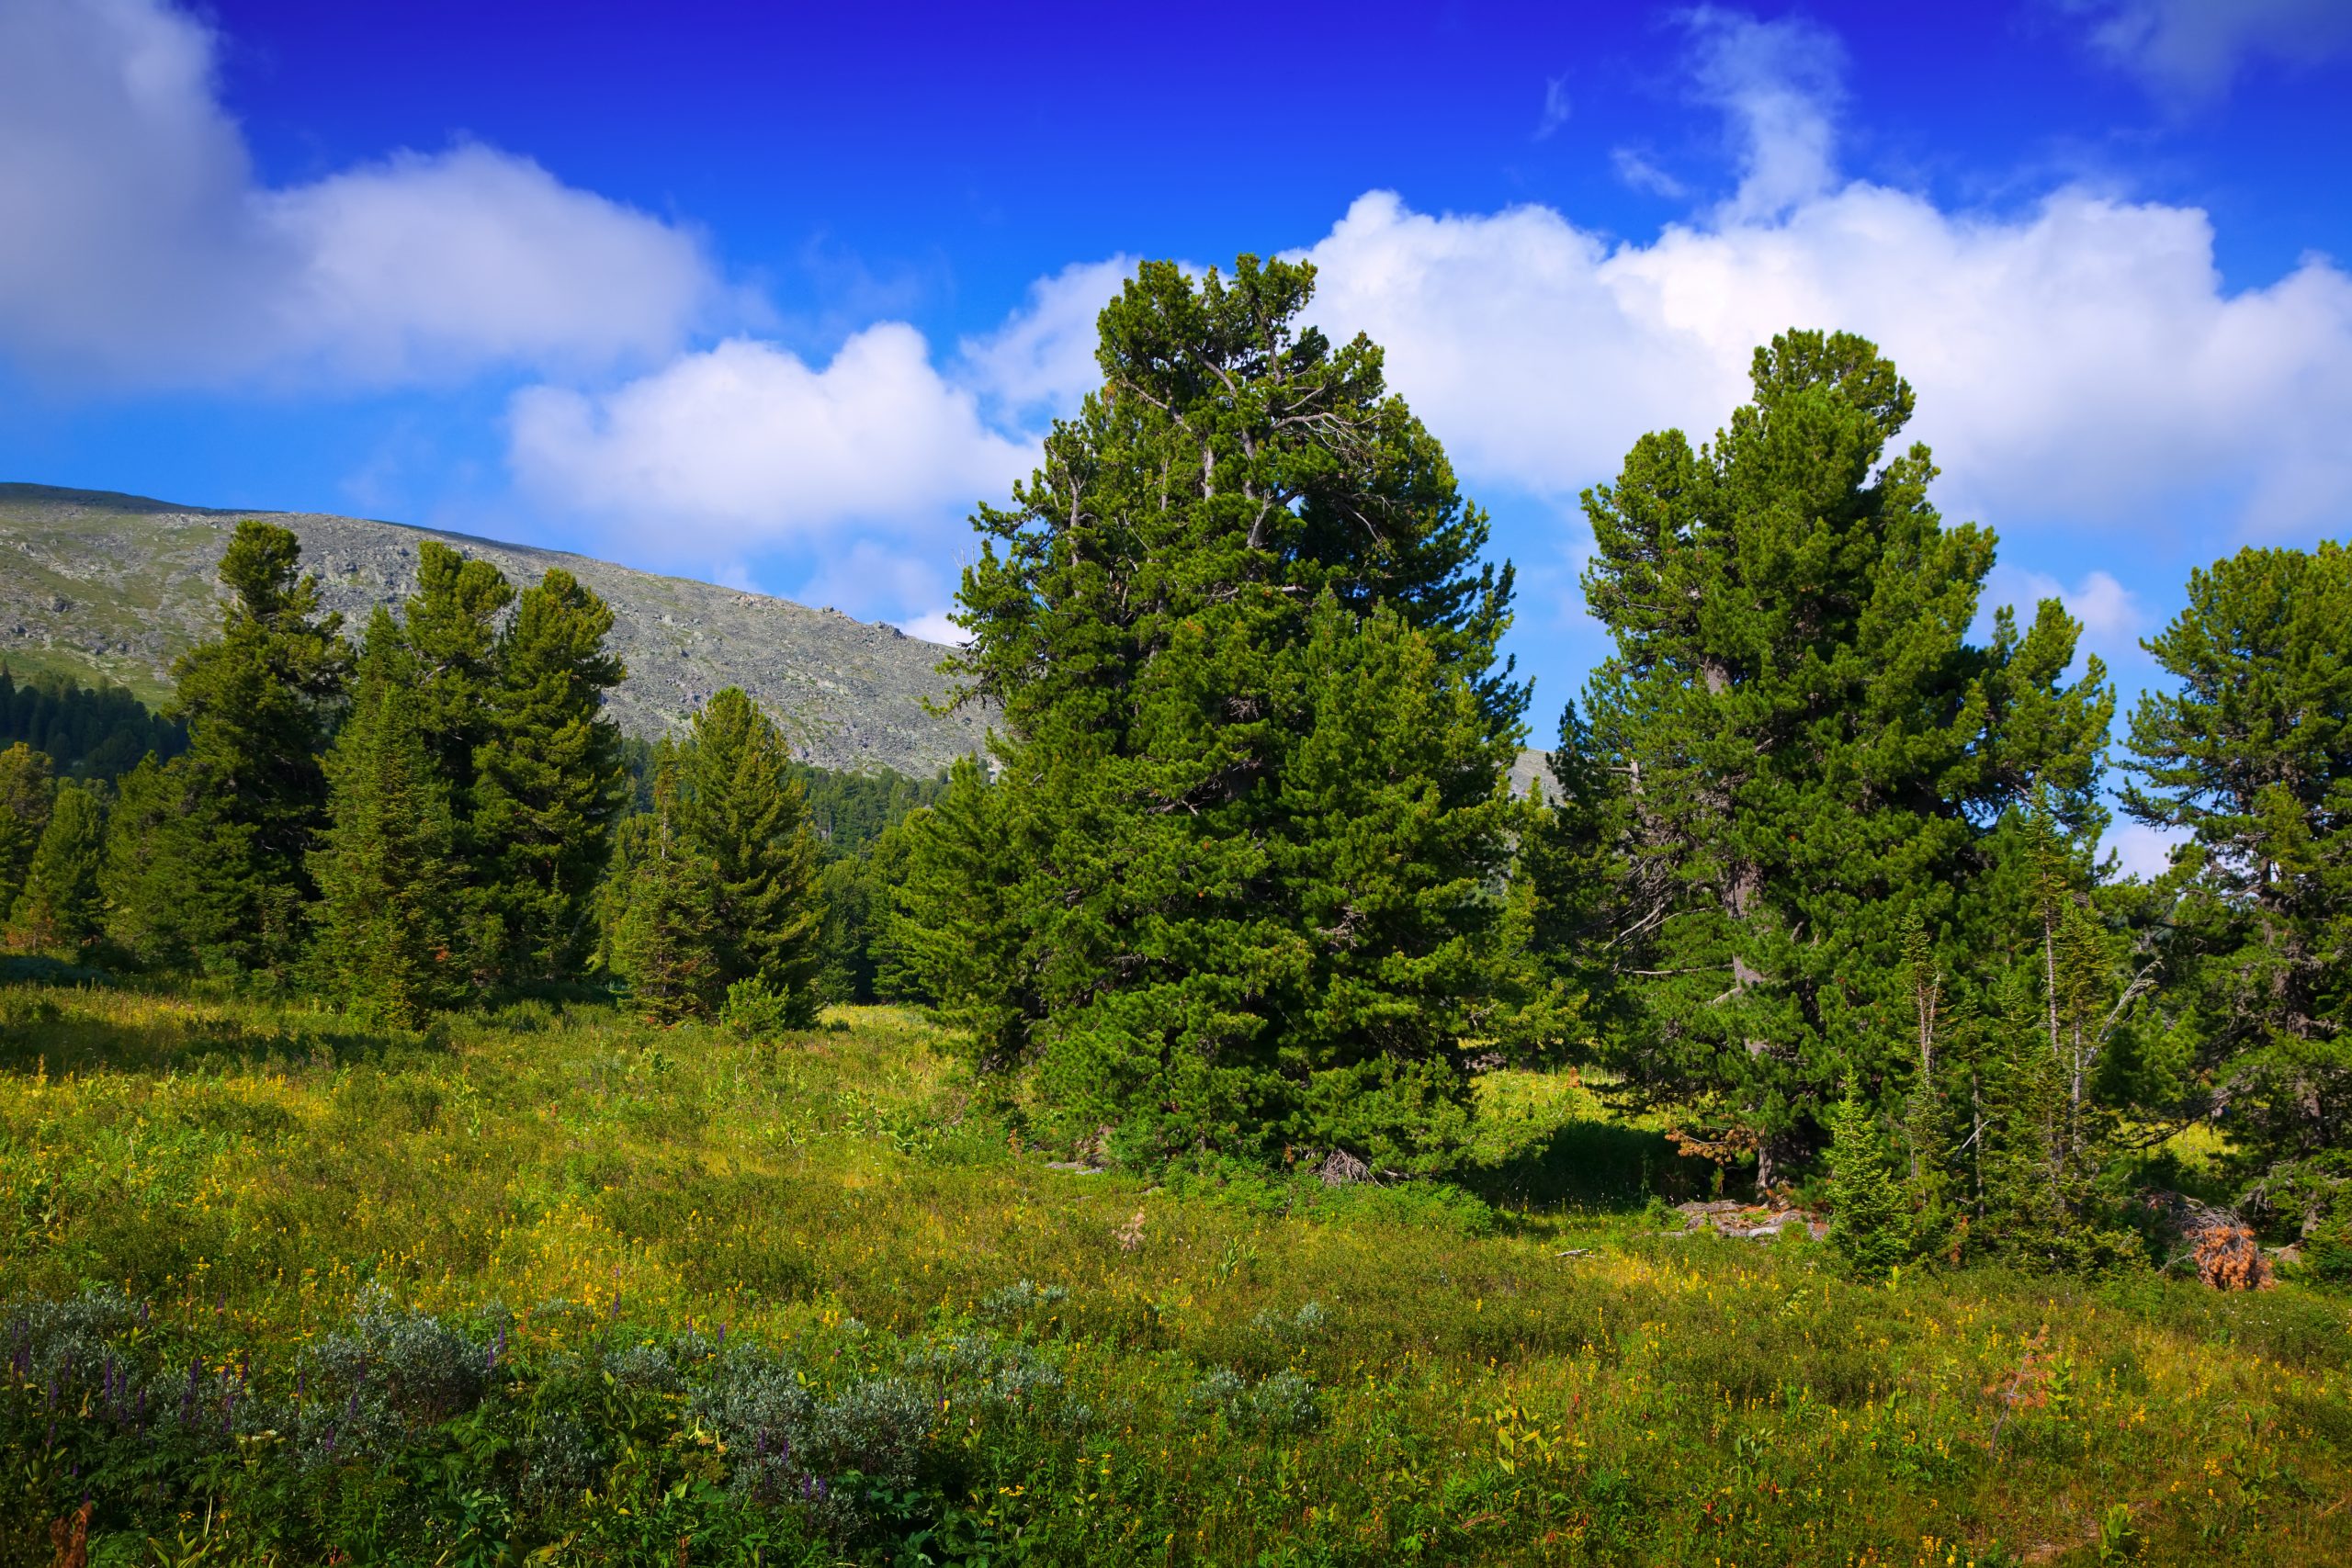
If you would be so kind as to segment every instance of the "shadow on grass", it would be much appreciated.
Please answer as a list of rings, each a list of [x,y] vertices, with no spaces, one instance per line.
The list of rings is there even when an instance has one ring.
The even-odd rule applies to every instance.
[[[275,1064],[288,1067],[367,1064],[386,1066],[405,1058],[440,1055],[447,1043],[437,1036],[370,1030],[330,1014],[235,1000],[213,1001],[119,988],[17,987],[0,987],[0,1072],[28,1074],[40,1069],[53,1076],[100,1071],[149,1074],[205,1072]]]
[[[1630,1212],[1641,1209],[1655,1197],[1676,1202],[1708,1192],[1717,1168],[1706,1160],[1679,1155],[1662,1134],[1604,1120],[1575,1120],[1559,1126],[1546,1140],[1494,1167],[1464,1175],[1462,1186],[1498,1208],[1546,1212],[1568,1210]]]

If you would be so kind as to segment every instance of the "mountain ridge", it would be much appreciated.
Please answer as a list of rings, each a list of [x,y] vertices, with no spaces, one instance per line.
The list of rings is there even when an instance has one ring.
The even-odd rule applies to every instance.
[[[304,569],[319,575],[322,601],[356,629],[378,604],[395,604],[414,589],[417,547],[428,537],[498,566],[520,590],[536,583],[548,567],[562,567],[605,599],[616,614],[612,644],[628,667],[628,679],[609,696],[610,711],[626,732],[651,739],[679,726],[711,691],[736,684],[801,728],[797,748],[805,760],[836,770],[888,767],[920,777],[982,747],[988,723],[982,710],[931,711],[949,692],[935,666],[953,650],[889,627],[763,593],[639,570],[589,556],[404,524],[325,513],[196,506],[127,493],[6,481],[0,494],[0,658],[19,669],[117,681],[153,705],[167,694],[171,660],[218,626],[217,563],[237,522],[253,517],[288,527],[301,540]]]

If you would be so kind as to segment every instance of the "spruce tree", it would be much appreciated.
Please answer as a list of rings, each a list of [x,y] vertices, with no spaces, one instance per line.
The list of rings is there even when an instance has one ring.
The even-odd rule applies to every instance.
[[[503,955],[500,972],[508,980],[553,980],[572,972],[590,943],[592,900],[609,852],[613,825],[630,794],[618,728],[603,712],[604,695],[624,679],[624,666],[604,648],[614,616],[601,599],[562,570],[550,570],[538,585],[522,593],[497,646],[487,738],[477,750],[472,835],[490,860],[495,938]]]
[[[1829,1118],[1831,1139],[1829,1149],[1831,1218],[1828,1239],[1856,1276],[1881,1279],[1914,1256],[1911,1205],[1902,1182],[1891,1168],[1890,1151],[1874,1116],[1868,1107],[1849,1094],[1834,1108]]]
[[[184,654],[175,665],[175,691],[170,716],[187,723],[189,745],[184,770],[196,797],[184,818],[158,837],[156,848],[169,857],[171,876],[158,890],[188,907],[167,921],[188,933],[187,943],[210,969],[266,972],[282,978],[300,952],[303,913],[313,896],[306,858],[324,818],[326,787],[319,753],[340,707],[348,663],[338,615],[320,613],[316,577],[297,575],[300,547],[294,534],[272,524],[240,523],[220,565],[220,581],[231,592],[220,637]]]
[[[816,849],[800,783],[791,775],[789,752],[775,722],[737,687],[715,692],[691,721],[689,737],[677,757],[679,831],[716,874],[720,974],[726,983],[753,979],[783,1001],[787,1018],[803,1028],[816,1020],[821,910],[816,893]]]
[[[8,921],[14,937],[38,951],[79,954],[96,940],[103,921],[97,877],[104,852],[104,805],[93,788],[68,781],[59,788]]]
[[[2269,1213],[2309,1217],[2327,1211],[2337,1183],[2352,1179],[2352,668],[2345,629],[2352,624],[2352,551],[2330,541],[2311,551],[2252,547],[2191,575],[2186,608],[2145,646],[2178,688],[2147,692],[2132,716],[2124,809],[2139,821],[2188,835],[2177,869],[2195,882],[2175,919],[2181,935],[2175,1004],[2194,1016],[2196,1038],[2176,1069],[2172,1116],[2210,1120],[2229,1137],[2246,1201]]]
[[[665,740],[657,767],[652,810],[625,822],[610,899],[609,964],[613,972],[629,986],[631,1001],[650,1021],[667,1022],[712,1018],[729,986],[723,969],[718,869],[684,829],[677,753]]]
[[[14,906],[48,823],[56,792],[50,757],[20,741],[0,750],[0,910]]]
[[[967,767],[929,817],[911,819],[908,913],[922,933],[902,943],[922,984],[969,1028],[986,1063],[1035,1064],[1049,1134],[1078,1142],[1110,1125],[1121,1148],[1147,1161],[1201,1145],[1242,1152],[1304,1145],[1415,1169],[1443,1163],[1468,1104],[1465,1058],[1501,1036],[1519,980],[1498,919],[1514,812],[1503,794],[1526,694],[1495,657],[1512,594],[1510,571],[1477,568],[1487,521],[1460,497],[1442,449],[1385,385],[1380,350],[1364,338],[1338,345],[1298,321],[1314,284],[1311,267],[1243,256],[1229,276],[1148,263],[1099,317],[1102,387],[1046,438],[1044,463],[1006,508],[979,511],[984,552],[961,583],[962,692],[1001,706],[994,784]]]
[[[432,1011],[458,998],[464,988],[463,964],[454,952],[460,891],[447,790],[420,720],[420,668],[389,613],[379,607],[368,631],[351,709],[325,764],[331,788],[329,819],[310,865],[321,892],[315,958],[328,991],[356,1015],[380,1026],[414,1030]]]
[[[2033,792],[2064,798],[2073,818],[2091,820],[2110,695],[2099,661],[2065,682],[2079,628],[2050,600],[2022,637],[2005,613],[1988,647],[1967,640],[1995,542],[1982,528],[1946,526],[1927,497],[1935,468],[1922,446],[1887,455],[1913,409],[1912,392],[1870,343],[1849,335],[1792,332],[1755,355],[1754,396],[1711,445],[1695,450],[1679,431],[1643,436],[1615,483],[1586,494],[1597,550],[1585,581],[1589,603],[1616,647],[1591,683],[1589,732],[1575,741],[1597,796],[1578,806],[1611,856],[1603,943],[1624,1001],[1605,1049],[1629,1096],[1669,1106],[1758,1151],[1758,1184],[1768,1187],[1816,1137],[1835,1085],[1852,1077],[1867,1104],[1892,1105],[1917,1073],[1902,934],[1912,919],[1962,955],[1983,936],[1972,897],[1992,829]]]

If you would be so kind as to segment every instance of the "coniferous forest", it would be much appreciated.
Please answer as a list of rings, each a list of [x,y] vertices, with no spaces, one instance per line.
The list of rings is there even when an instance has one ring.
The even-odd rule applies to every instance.
[[[2352,556],[2249,547],[2199,570],[2147,650],[2164,677],[2129,706],[2061,602],[1993,606],[1994,535],[1940,513],[1910,383],[1869,341],[1794,329],[1755,349],[1748,398],[1711,433],[1650,432],[1582,502],[1595,540],[1581,588],[1609,653],[1573,696],[1539,698],[1501,651],[1518,586],[1434,434],[1386,385],[1380,346],[1309,325],[1313,268],[1244,255],[1228,273],[1146,263],[1100,314],[1100,387],[1051,431],[1032,477],[978,512],[946,671],[995,728],[944,781],[827,773],[795,758],[796,719],[725,688],[658,743],[627,741],[610,718],[612,610],[561,570],[526,585],[427,540],[413,594],[354,626],[327,612],[290,532],[248,521],[222,557],[220,627],[175,665],[169,705],[0,674],[0,901],[14,967],[0,992],[7,1274],[9,1561],[1899,1561],[2324,1560],[2352,1465]],[[2125,823],[2168,836],[2169,869],[2135,878],[2102,846]],[[1551,760],[1531,797],[1509,775],[1531,739]]]

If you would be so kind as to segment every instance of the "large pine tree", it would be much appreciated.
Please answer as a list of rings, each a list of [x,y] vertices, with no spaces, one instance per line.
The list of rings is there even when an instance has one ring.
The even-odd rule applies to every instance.
[[[1883,1105],[1907,1089],[1917,1069],[1904,931],[1921,928],[1964,957],[2002,920],[2022,933],[2025,908],[1993,909],[1978,894],[1998,857],[1996,824],[2043,808],[2095,840],[2097,783],[2111,697],[2098,660],[2066,682],[2078,629],[2051,600],[2022,636],[2004,615],[1988,647],[1968,640],[1995,540],[1980,527],[1946,527],[1927,496],[1935,469],[1923,446],[1889,454],[1914,405],[1911,390],[1870,343],[1849,335],[1791,333],[1755,355],[1753,397],[1710,446],[1695,449],[1679,431],[1643,436],[1615,483],[1587,493],[1596,547],[1586,592],[1616,649],[1591,682],[1589,730],[1565,737],[1582,842],[1610,857],[1611,907],[1588,919],[1623,1000],[1609,1054],[1635,1094],[1671,1105],[1724,1144],[1755,1149],[1761,1185],[1817,1140],[1835,1086],[1851,1077],[1866,1103]]]
[[[496,681],[491,689],[487,737],[477,749],[471,835],[494,859],[494,896],[489,898],[505,979],[556,980],[572,972],[591,942],[591,902],[609,853],[612,828],[630,793],[619,730],[603,712],[605,694],[624,680],[624,666],[604,645],[614,623],[610,607],[567,572],[556,568],[520,597],[495,649]]]
[[[677,750],[665,740],[657,757],[651,809],[627,819],[618,837],[613,874],[604,889],[605,964],[628,987],[632,1002],[650,1021],[670,1022],[713,1017],[729,986],[724,966],[727,938],[719,913],[721,885],[718,868],[684,829]]]
[[[390,613],[379,607],[367,634],[350,713],[326,761],[331,788],[329,819],[310,865],[321,892],[315,958],[331,992],[355,1013],[380,1025],[413,1029],[464,991],[464,965],[453,950],[460,888],[447,789],[420,719],[420,671]]]
[[[2196,876],[2195,891],[2177,918],[2184,953],[2177,991],[2198,1035],[2174,1071],[2172,1113],[2211,1120],[2231,1136],[2248,1198],[2272,1213],[2320,1215],[2352,1169],[2352,550],[2331,541],[2312,551],[2249,548],[2191,576],[2186,608],[2147,646],[2177,689],[2148,692],[2132,715],[2125,809],[2139,821],[2187,835],[2184,871]]]
[[[690,734],[678,757],[680,829],[685,840],[716,872],[720,972],[725,983],[753,978],[784,1001],[789,1017],[802,1027],[816,1021],[821,912],[816,894],[816,849],[801,784],[791,773],[789,750],[775,721],[737,687],[715,692],[691,721]]]
[[[348,662],[339,615],[319,611],[317,579],[299,574],[300,544],[294,534],[273,524],[240,523],[220,561],[220,579],[231,593],[220,636],[183,655],[175,666],[175,692],[170,713],[188,727],[188,752],[173,762],[190,784],[187,813],[154,837],[149,847],[164,863],[154,891],[186,907],[165,920],[185,932],[185,944],[210,969],[287,974],[301,950],[304,913],[313,896],[306,858],[324,818],[326,785],[319,757],[342,702]]]
[[[500,846],[475,830],[479,753],[492,737],[493,698],[500,685],[498,617],[514,600],[514,589],[492,563],[469,558],[438,541],[425,540],[419,547],[419,587],[403,604],[400,635],[413,671],[416,723],[447,796],[461,911],[458,933],[468,967],[478,979],[492,979],[505,955],[500,893]]]
[[[1504,789],[1525,695],[1495,660],[1511,594],[1510,572],[1476,567],[1487,522],[1461,498],[1442,448],[1384,383],[1381,351],[1364,338],[1338,345],[1297,319],[1312,290],[1312,268],[1243,257],[1229,276],[1148,263],[1100,316],[1102,389],[1047,437],[1044,463],[1006,508],[980,511],[983,556],[964,576],[958,618],[973,639],[958,664],[968,695],[1001,705],[996,783],[967,767],[913,835],[908,953],[922,982],[972,1030],[988,1062],[1037,1064],[1042,1113],[1072,1141],[1105,1126],[1139,1159],[1193,1146],[1342,1148],[1380,1166],[1442,1164],[1466,1102],[1465,1046],[1497,1037],[1511,980],[1497,919],[1512,814]]]

